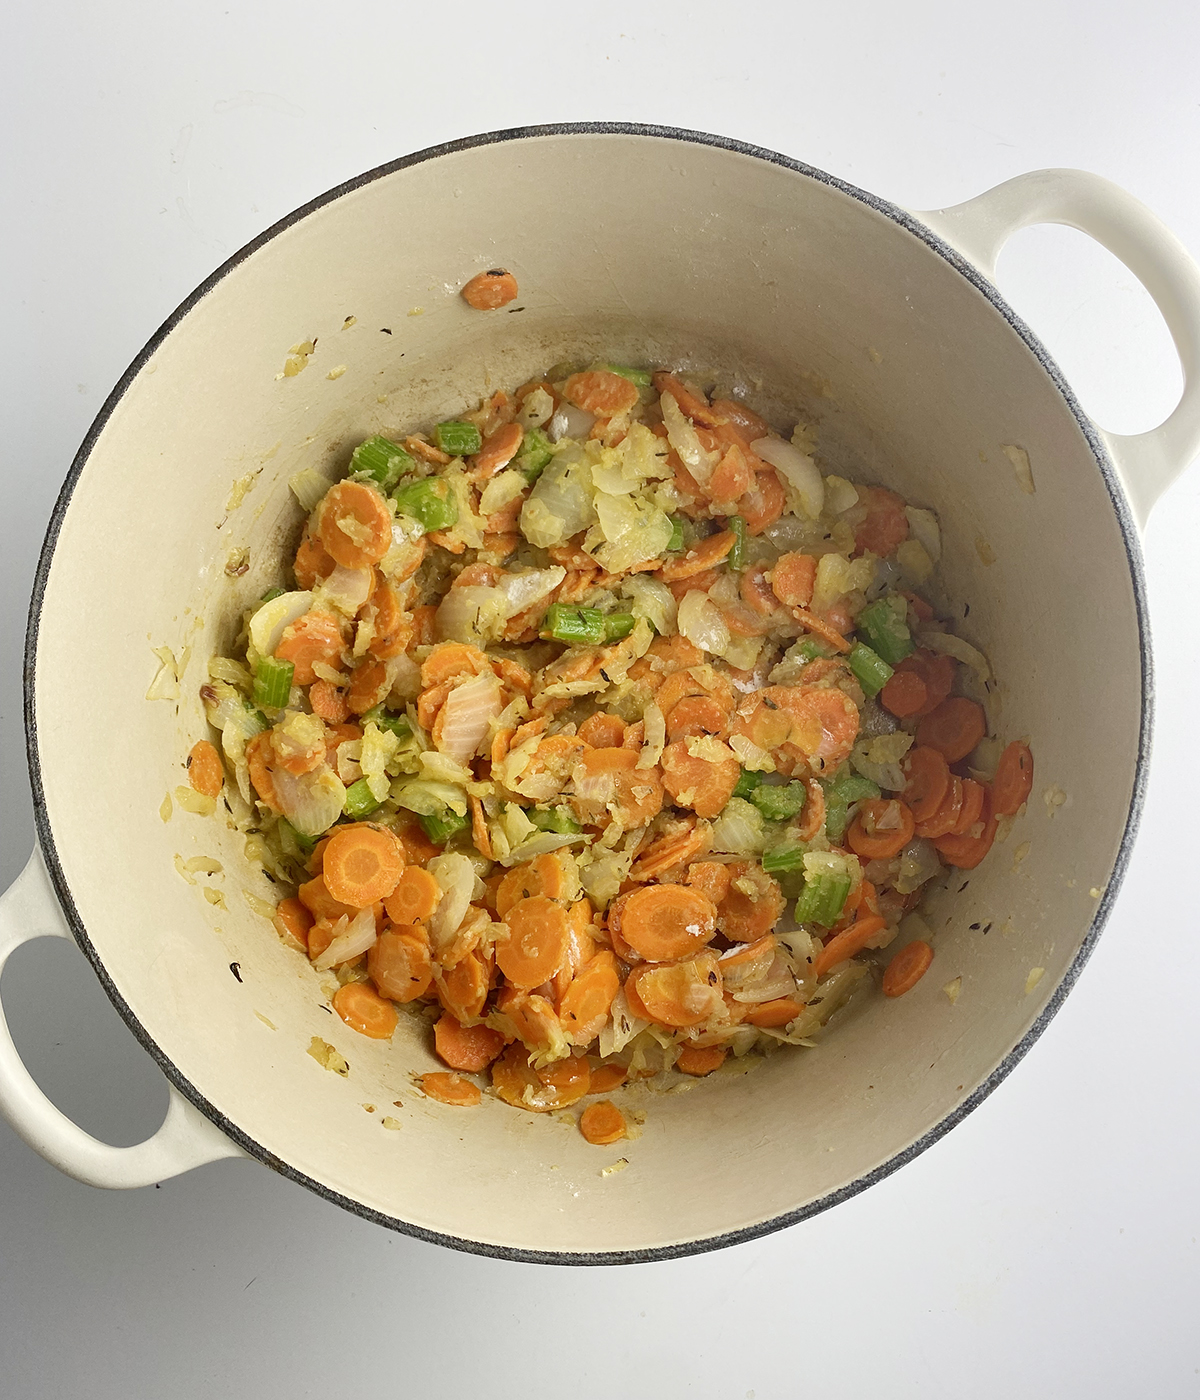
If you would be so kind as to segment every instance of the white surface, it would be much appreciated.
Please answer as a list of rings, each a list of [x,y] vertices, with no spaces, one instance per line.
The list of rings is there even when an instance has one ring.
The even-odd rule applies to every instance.
[[[758,1397],[1192,1395],[1200,1391],[1198,1304],[1197,919],[1182,883],[1195,858],[1188,835],[1200,766],[1189,740],[1198,657],[1192,553],[1200,527],[1200,468],[1193,468],[1157,510],[1145,539],[1158,671],[1157,745],[1142,833],[1117,909],[1078,987],[1027,1060],[977,1113],[912,1165],[853,1201],[797,1228],[718,1255],[618,1270],[544,1269],[455,1255],[363,1224],[254,1164],[222,1162],[155,1189],[107,1195],[60,1177],[0,1124],[0,1342],[6,1395],[26,1397],[387,1395],[606,1396]],[[913,208],[947,206],[1027,168],[1076,165],[1109,176],[1149,204],[1200,255],[1200,116],[1192,73],[1200,23],[1196,8],[1048,0],[991,11],[977,38],[961,5],[620,7],[609,15],[567,7],[511,23],[493,8],[291,5],[81,5],[24,9],[2,92],[5,184],[2,379],[6,526],[0,568],[0,885],[15,877],[33,841],[20,714],[21,632],[41,534],[76,445],[130,358],[173,307],[228,254],[299,203],[358,171],[434,142],[505,125],[568,119],[640,119],[718,131],[784,151]],[[1179,370],[1150,300],[1110,257],[1066,229],[1023,232],[1001,258],[1000,281],[1106,428],[1135,432],[1163,418],[1178,396]],[[167,1091],[72,947],[48,939],[17,954],[3,982],[15,1036],[43,1085],[85,1128],[130,1143],[158,1125]]]

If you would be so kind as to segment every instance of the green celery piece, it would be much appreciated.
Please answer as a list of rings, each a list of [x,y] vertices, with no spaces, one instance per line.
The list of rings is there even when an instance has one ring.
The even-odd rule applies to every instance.
[[[637,623],[632,613],[613,613],[604,616],[605,634],[605,641],[610,642],[619,641],[630,635]]]
[[[405,449],[381,436],[374,436],[357,445],[353,453],[348,474],[359,478],[368,477],[385,493],[390,492],[404,476],[411,474],[416,468],[416,461]]]
[[[542,625],[542,633],[550,639],[573,645],[598,645],[606,639],[605,616],[597,609],[554,604],[548,610]]]
[[[433,438],[436,446],[442,451],[452,456],[466,456],[478,453],[482,445],[482,437],[479,430],[474,424],[460,420],[450,420],[436,425],[433,431]]]
[[[832,653],[832,648],[812,637],[808,636],[800,640],[796,645],[796,655],[801,659],[806,662],[821,658],[828,658]]]
[[[652,382],[652,376],[650,371],[632,368],[613,364],[604,366],[608,371],[627,379],[641,390],[650,389]]]
[[[824,873],[814,878],[807,878],[804,889],[796,905],[795,918],[798,923],[815,923],[828,928],[837,922],[851,887],[851,877]]]
[[[848,771],[834,779],[833,786],[848,804],[867,798],[876,799],[882,795],[879,785],[868,779]]]
[[[395,734],[403,741],[412,737],[412,728],[407,716],[394,713],[388,710],[381,704],[367,711],[362,717],[363,722],[373,722],[381,729],[387,730]]]
[[[906,620],[905,612],[893,606],[889,598],[880,598],[864,607],[856,618],[856,628],[867,643],[888,665],[894,666],[914,651],[914,647]],[[904,603],[903,598],[897,598],[898,603]]]
[[[418,819],[421,826],[430,840],[436,844],[443,845],[454,835],[468,826],[467,817],[458,815],[448,808],[440,815],[420,815]]]
[[[842,840],[849,821],[849,802],[833,785],[823,785],[825,790],[825,834],[830,842],[836,844]]]
[[[678,515],[669,516],[672,526],[672,534],[666,547],[667,551],[673,553],[680,552],[684,546],[684,529],[682,517]]]
[[[355,782],[346,790],[344,812],[353,819],[360,819],[377,809],[380,804],[372,793],[366,778],[361,778]]]
[[[750,799],[763,782],[763,775],[759,772],[743,769],[740,774],[731,797]]]
[[[522,473],[531,483],[535,481],[553,456],[553,448],[548,438],[541,429],[537,427],[526,429],[519,452],[510,464],[514,468]]]
[[[769,785],[761,785],[750,794],[749,799],[768,820],[787,820],[797,815],[804,805],[806,798],[806,790],[804,782],[796,781],[783,786]]]
[[[784,844],[768,849],[761,858],[761,864],[764,871],[771,874],[788,873],[794,872],[803,868],[803,859],[806,849],[805,845],[794,845]]]
[[[726,561],[730,569],[739,572],[745,567],[746,543],[747,532],[745,519],[737,515],[726,518],[726,526],[734,532],[735,540]]]
[[[268,602],[282,595],[285,590],[279,587],[271,587],[262,596],[260,601],[264,603]]]
[[[872,697],[878,694],[893,674],[893,668],[875,651],[861,642],[856,642],[847,657],[849,667],[858,680],[865,695]]]
[[[427,532],[446,530],[458,521],[459,509],[457,498],[447,482],[439,477],[431,477],[408,483],[398,488],[392,495],[400,512],[418,521]]]
[[[281,709],[287,705],[290,694],[295,667],[292,661],[280,661],[273,657],[262,657],[256,665],[253,699],[256,707]]]
[[[533,808],[526,811],[525,815],[539,830],[559,834],[578,834],[581,830],[580,825],[571,818],[565,808],[555,807],[546,809]]]

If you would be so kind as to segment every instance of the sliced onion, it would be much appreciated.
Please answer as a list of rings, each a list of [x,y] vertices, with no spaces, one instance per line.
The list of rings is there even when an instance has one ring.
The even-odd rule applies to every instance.
[[[646,618],[661,636],[670,636],[676,631],[677,617],[677,602],[666,584],[642,574],[636,574],[624,579],[621,588],[622,595],[630,599],[634,615]]]
[[[507,601],[499,589],[480,585],[471,585],[449,589],[439,605],[434,620],[435,634],[438,639],[485,645],[497,637],[507,616]]]
[[[504,573],[497,582],[496,589],[505,598],[506,617],[512,617],[527,610],[549,594],[565,579],[566,571],[560,565],[543,569],[531,569],[518,572]]]
[[[668,393],[664,393],[659,400],[668,434],[668,441],[695,480],[702,488],[707,486],[719,459],[717,454],[704,448],[694,427],[680,409],[674,397]]]
[[[911,534],[924,548],[933,564],[937,565],[941,556],[941,540],[940,527],[937,517],[932,511],[910,506],[905,510]]]
[[[373,909],[369,908],[362,911],[339,932],[335,936],[325,951],[314,960],[316,971],[324,971],[357,957],[371,948],[377,940],[376,923]],[[346,922],[344,916],[334,928]]]
[[[323,580],[315,597],[322,602],[327,602],[349,617],[353,617],[369,596],[372,583],[372,572],[371,568],[351,569],[338,564],[329,576]]]
[[[492,672],[485,672],[453,688],[447,697],[440,718],[441,733],[437,737],[437,748],[459,763],[466,763],[474,754],[481,741],[487,736],[490,721],[503,710],[500,681]]]
[[[301,835],[309,838],[321,835],[335,823],[344,809],[346,789],[337,774],[326,764],[311,772],[296,777],[280,766],[272,772],[274,789],[284,816]]]
[[[680,633],[695,645],[708,652],[720,654],[728,648],[731,640],[729,629],[717,608],[703,591],[694,589],[686,593],[678,607],[677,624]]]
[[[260,657],[272,656],[286,627],[311,609],[313,596],[310,591],[284,593],[261,605],[251,617],[248,630],[251,644]]]
[[[527,395],[516,415],[516,421],[526,428],[541,427],[551,418],[554,412],[554,399],[544,388],[538,387]]]
[[[546,431],[551,442],[558,442],[563,438],[586,439],[595,421],[595,416],[565,401],[560,405],[551,418]]]
[[[462,924],[474,890],[476,872],[471,862],[466,856],[458,854],[445,854],[431,860],[427,867],[443,892],[440,901],[429,921],[429,929],[436,948],[442,948]]]
[[[825,484],[813,459],[794,445],[778,438],[762,438],[751,444],[752,451],[783,474],[799,494],[803,508],[810,518],[815,519],[820,515],[824,504]]]
[[[975,671],[981,682],[987,682],[991,677],[990,665],[983,653],[961,638],[949,633],[927,631],[920,633],[917,640],[920,646],[952,657],[968,666]]]

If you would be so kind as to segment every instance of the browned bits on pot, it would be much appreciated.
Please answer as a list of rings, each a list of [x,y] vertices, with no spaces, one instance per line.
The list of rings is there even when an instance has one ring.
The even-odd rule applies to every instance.
[[[516,278],[504,269],[492,269],[481,273],[470,279],[462,289],[462,296],[471,307],[478,310],[498,309],[514,300],[519,293]]]

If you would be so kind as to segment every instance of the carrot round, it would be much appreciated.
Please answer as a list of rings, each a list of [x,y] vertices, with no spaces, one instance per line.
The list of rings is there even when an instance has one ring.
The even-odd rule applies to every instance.
[[[589,1089],[590,1094],[611,1092],[625,1083],[629,1072],[619,1064],[606,1063],[592,1068]]]
[[[347,704],[351,712],[360,716],[384,701],[391,687],[386,666],[381,662],[371,662],[355,668],[347,696]]]
[[[652,843],[636,860],[630,871],[630,878],[636,880],[649,880],[682,865],[706,846],[710,840],[711,832],[707,824],[697,823],[694,827],[679,834],[664,836]]]
[[[687,883],[708,896],[715,906],[720,906],[730,891],[731,878],[730,867],[722,862],[693,862],[688,870]]]
[[[326,887],[333,898],[356,909],[363,909],[389,896],[394,890],[404,868],[404,860],[399,844],[391,833],[362,823],[337,828],[324,851],[323,876]]]
[[[318,533],[321,544],[337,563],[347,568],[356,569],[379,562],[387,552],[392,542],[392,518],[384,499],[378,490],[360,481],[341,481],[328,491],[318,507]]]
[[[440,901],[442,891],[433,875],[418,865],[408,865],[402,872],[393,890],[384,900],[384,906],[389,918],[393,923],[406,925],[422,923],[432,915]]]
[[[502,920],[519,901],[542,895],[551,900],[560,900],[566,893],[566,872],[559,857],[552,852],[513,868],[501,880],[496,893],[496,912]]]
[[[723,1004],[721,974],[716,956],[707,949],[690,960],[665,964],[642,964],[627,978],[626,995],[632,1007],[636,1003],[649,1019],[665,1026],[682,1028],[700,1025],[719,1012]],[[635,997],[629,997],[631,986]]]
[[[772,469],[757,472],[754,485],[738,502],[738,512],[745,522],[747,531],[752,536],[760,535],[782,517],[787,504],[786,493],[777,473]]]
[[[801,841],[811,841],[818,835],[824,826],[826,815],[826,802],[824,790],[817,778],[809,778],[806,783],[806,800],[801,823],[796,832],[797,839]]]
[[[324,919],[333,922],[344,916],[352,920],[359,911],[356,907],[335,899],[328,889],[323,873],[298,886],[298,896],[300,901],[316,919]]]
[[[504,1050],[504,1039],[496,1030],[484,1025],[465,1027],[449,1013],[443,1013],[434,1028],[435,1052],[451,1069],[469,1072],[481,1072]]]
[[[882,706],[897,718],[904,718],[917,714],[926,704],[929,695],[925,682],[915,670],[897,669],[884,685],[879,696]]]
[[[856,854],[866,859],[889,859],[898,854],[912,838],[915,825],[912,812],[904,802],[898,799],[869,799],[861,803],[858,813],[846,833],[846,842]]]
[[[630,410],[639,403],[639,393],[637,387],[628,379],[612,372],[600,370],[574,374],[567,379],[563,387],[563,395],[569,402],[585,411],[600,415],[612,415]]]
[[[787,1025],[804,1010],[805,1004],[790,997],[783,997],[749,1007],[745,1018],[746,1022],[761,1028],[779,1028]]]
[[[456,1073],[438,1072],[426,1072],[421,1077],[421,1087],[426,1096],[449,1106],[470,1107],[477,1106],[481,1101],[481,1091],[477,1085]]]
[[[731,941],[752,943],[770,932],[784,911],[785,901],[779,884],[756,863],[735,862],[726,866],[730,883],[725,895],[718,903],[717,923],[720,930]],[[753,888],[751,894],[738,886],[748,884]]]
[[[710,695],[685,697],[677,702],[666,716],[666,730],[669,741],[678,741],[691,737],[720,734],[728,721],[728,710]]]
[[[367,958],[368,973],[380,993],[395,1002],[406,1003],[426,995],[432,984],[432,966],[428,941],[415,926],[409,925],[384,931],[368,951]]]
[[[186,762],[188,778],[191,788],[201,794],[215,799],[219,795],[224,782],[224,771],[221,759],[214,745],[209,740],[201,740],[196,743],[189,752]]]
[[[958,820],[948,835],[955,836],[963,836],[969,834],[972,827],[981,820],[986,796],[986,789],[976,781],[967,778],[962,780],[963,794],[963,801]]]
[[[590,1105],[584,1110],[579,1122],[580,1131],[586,1140],[593,1145],[610,1145],[626,1136],[626,1124],[623,1114],[610,1102],[605,1100]]]
[[[297,685],[310,685],[317,679],[313,663],[321,663],[335,669],[340,666],[343,644],[339,622],[331,613],[311,610],[285,627],[275,651],[276,659],[294,662],[293,682]]]
[[[915,832],[919,837],[934,839],[949,834],[957,824],[961,814],[963,799],[963,780],[956,775],[950,774],[945,794],[936,812],[915,826]]]
[[[692,578],[714,567],[727,557],[736,542],[736,536],[730,529],[706,537],[698,542],[676,561],[665,566],[657,575],[661,580],[668,583]]]
[[[626,723],[618,716],[599,711],[587,719],[579,728],[578,737],[593,748],[621,748],[626,729]]]
[[[593,748],[583,753],[580,760],[586,776],[584,786],[592,786],[586,780],[606,776],[612,779],[611,795],[604,804],[626,830],[649,823],[662,809],[664,784],[656,769],[638,769],[639,754],[631,748]],[[626,734],[626,742],[637,727],[630,726]],[[538,753],[543,752],[550,741],[544,741]]]
[[[983,709],[978,703],[963,697],[950,697],[922,719],[917,731],[917,743],[937,749],[949,763],[954,763],[966,758],[986,735],[986,721]]]
[[[635,952],[649,961],[662,962],[689,957],[710,942],[716,931],[716,909],[705,894],[691,886],[667,885],[649,885],[634,891],[618,900],[609,911],[609,928],[616,931]]]
[[[339,988],[332,998],[332,1007],[345,1023],[358,1032],[370,1038],[387,1040],[391,1037],[397,1025],[398,1017],[395,1007],[390,1001],[383,998],[368,984],[360,982],[351,982]]]
[[[481,478],[493,475],[509,463],[519,450],[523,437],[523,428],[518,423],[509,423],[500,427],[483,442],[480,452],[473,459],[474,465]]]
[[[309,691],[309,702],[314,714],[330,724],[343,724],[349,719],[350,711],[344,690],[324,679],[319,679],[312,684]]]
[[[983,803],[977,820],[983,824],[979,835],[973,836],[967,831],[959,834],[954,830],[934,839],[935,849],[945,862],[960,869],[973,869],[984,859],[993,844],[999,820],[990,810],[987,793],[984,789]]]
[[[517,280],[511,273],[503,269],[492,269],[475,274],[462,288],[461,295],[470,307],[479,310],[498,309],[515,299],[518,294]]]
[[[527,990],[539,986],[550,979],[560,967],[567,951],[568,935],[568,918],[563,906],[541,895],[522,900],[511,908],[503,918],[509,929],[509,937],[496,945],[496,963],[512,986]]]
[[[300,950],[308,952],[308,936],[314,922],[313,916],[298,898],[290,897],[281,901],[276,907],[273,922],[283,941],[298,945]]]
[[[786,606],[807,608],[812,600],[817,569],[817,559],[813,556],[800,553],[786,553],[777,561],[772,572],[771,587],[777,599]]]
[[[1007,746],[1001,756],[992,786],[992,811],[998,816],[1014,816],[1028,798],[1032,789],[1033,777],[1033,758],[1028,745],[1020,741],[1014,741]]]
[[[678,805],[689,807],[700,817],[715,818],[728,802],[741,775],[741,768],[731,749],[728,758],[713,760],[689,753],[685,740],[679,740],[667,745],[662,756],[663,786]]]
[[[836,934],[827,942],[818,956],[815,966],[816,975],[820,977],[833,968],[860,952],[872,938],[886,927],[886,920],[879,915],[868,915],[860,917],[846,929]]]
[[[605,1023],[614,999],[621,985],[616,960],[612,952],[605,948],[593,956],[571,982],[562,998],[558,1014],[563,1031],[570,1036],[573,1045],[587,1045],[598,1035]]]
[[[321,580],[329,576],[336,566],[336,562],[324,548],[319,539],[312,536],[306,523],[296,554],[293,567],[296,582],[299,589],[310,590]]]
[[[477,953],[469,952],[443,975],[438,985],[438,998],[444,1010],[461,1022],[471,1021],[480,1016],[487,998],[489,977],[487,968]]]
[[[904,500],[894,492],[878,487],[867,487],[865,491],[866,516],[856,530],[855,537],[857,548],[884,557],[894,553],[899,544],[908,538],[909,527]]]
[[[681,1072],[696,1077],[706,1076],[719,1068],[725,1061],[729,1050],[723,1046],[698,1047],[686,1046],[680,1050],[674,1066]]]
[[[921,940],[914,940],[898,950],[889,963],[883,978],[883,991],[886,996],[897,997],[908,991],[921,979],[933,960],[933,951],[929,944]]]
[[[943,755],[936,749],[920,746],[911,749],[901,765],[908,779],[903,795],[916,823],[924,822],[934,816],[944,799],[950,783],[949,768]]]

